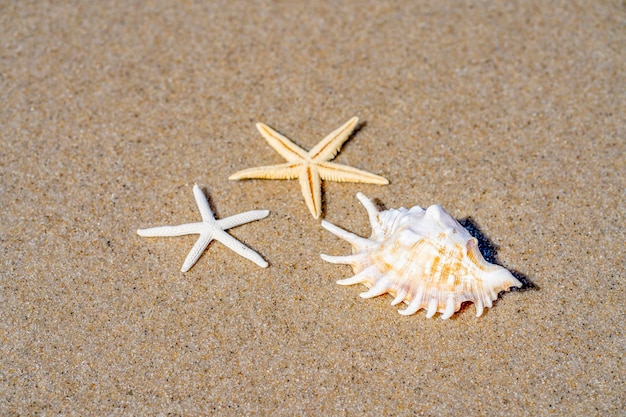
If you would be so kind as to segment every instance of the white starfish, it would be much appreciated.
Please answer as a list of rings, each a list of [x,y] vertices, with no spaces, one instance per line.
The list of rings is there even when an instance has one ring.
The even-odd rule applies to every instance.
[[[257,123],[256,127],[272,148],[288,161],[287,163],[252,168],[240,171],[230,176],[229,180],[251,179],[255,178],[266,179],[292,179],[299,178],[303,196],[308,207],[313,216],[317,219],[321,213],[321,180],[327,180],[341,182],[357,182],[384,185],[389,183],[387,179],[377,175],[345,165],[330,162],[337,154],[356,126],[358,121],[356,116],[327,136],[308,152],[298,146],[284,136],[262,123]]]
[[[267,267],[268,263],[258,254],[224,231],[226,230],[247,223],[265,218],[269,215],[269,210],[255,210],[242,213],[222,219],[216,220],[210,208],[206,197],[198,185],[196,184],[193,189],[194,196],[202,218],[202,222],[192,223],[173,226],[165,226],[146,229],[138,229],[137,232],[140,236],[149,237],[178,236],[192,234],[199,234],[200,236],[187,256],[181,269],[182,273],[188,271],[196,262],[212,240],[218,240],[235,252],[262,267]]]

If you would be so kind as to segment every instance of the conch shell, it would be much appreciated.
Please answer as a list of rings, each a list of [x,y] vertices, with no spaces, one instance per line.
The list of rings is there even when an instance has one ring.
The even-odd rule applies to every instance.
[[[392,209],[379,212],[372,202],[360,192],[357,197],[367,211],[372,229],[372,235],[367,239],[357,236],[326,221],[321,225],[330,232],[352,244],[352,255],[344,256],[320,255],[327,262],[352,265],[355,276],[337,281],[341,285],[365,284],[369,290],[360,294],[365,299],[388,293],[395,297],[391,304],[395,305],[403,302],[409,305],[398,313],[405,315],[410,315],[425,307],[427,319],[433,317],[436,312],[442,313],[441,318],[447,319],[460,309],[463,302],[474,302],[477,317],[482,315],[484,307],[492,307],[492,301],[496,299],[500,291],[505,291],[512,287],[521,287],[522,283],[503,267],[487,262],[483,257],[478,247],[478,241],[449,214],[441,206],[433,205],[425,209],[419,207]]]

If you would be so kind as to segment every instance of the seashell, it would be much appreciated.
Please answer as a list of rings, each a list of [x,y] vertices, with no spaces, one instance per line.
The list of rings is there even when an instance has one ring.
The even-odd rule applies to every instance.
[[[321,255],[324,260],[333,263],[352,265],[355,276],[337,281],[341,285],[365,284],[369,290],[360,294],[365,299],[388,293],[394,296],[392,306],[404,302],[409,306],[399,314],[410,315],[424,308],[429,319],[437,312],[442,313],[441,318],[447,319],[460,309],[463,302],[474,302],[477,317],[482,315],[484,307],[492,307],[492,301],[496,299],[500,291],[505,291],[512,287],[521,287],[522,283],[503,267],[487,262],[483,257],[478,247],[478,241],[439,205],[433,205],[425,209],[419,207],[392,209],[380,212],[368,198],[358,192],[357,197],[367,211],[373,234],[367,239],[357,236],[326,221],[322,221],[323,228],[352,244],[352,255],[344,256]]]

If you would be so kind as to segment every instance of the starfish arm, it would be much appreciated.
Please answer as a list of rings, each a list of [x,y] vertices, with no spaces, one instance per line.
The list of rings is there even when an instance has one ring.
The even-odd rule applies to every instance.
[[[193,188],[194,197],[202,218],[203,222],[215,221],[214,215],[211,210],[207,199],[205,195],[199,186],[196,183]]]
[[[350,135],[356,126],[358,121],[358,117],[353,117],[343,125],[328,135],[313,148],[308,154],[311,160],[317,162],[330,160],[336,156],[344,142],[350,137]]]
[[[345,165],[329,162],[321,162],[317,164],[319,168],[319,173],[322,179],[339,182],[354,182],[384,185],[389,184],[389,181],[383,177],[361,170]]]
[[[295,144],[290,140],[263,123],[257,123],[256,126],[259,131],[273,149],[287,160],[287,161],[292,162],[300,161],[307,157],[307,152]]]
[[[276,165],[257,167],[243,170],[231,175],[228,179],[230,180],[253,179],[293,179],[298,178],[301,165],[292,163],[285,163]]]
[[[205,250],[213,238],[213,232],[207,231],[202,233],[190,251],[184,262],[180,272],[187,272],[196,262]]]
[[[300,173],[299,180],[305,201],[312,215],[317,219],[321,213],[321,178],[316,165],[304,165]]]
[[[228,217],[223,219],[217,220],[217,224],[220,229],[225,230],[244,224],[254,221],[262,219],[269,215],[269,210],[252,210],[254,211],[249,211]]]
[[[242,256],[250,260],[256,264],[264,268],[268,266],[268,263],[257,253],[224,231],[215,230],[214,238],[222,243],[230,249]]]
[[[179,236],[193,234],[200,234],[204,223],[192,223],[188,224],[184,224],[176,226],[164,226],[137,230],[138,235],[145,237],[162,237]]]

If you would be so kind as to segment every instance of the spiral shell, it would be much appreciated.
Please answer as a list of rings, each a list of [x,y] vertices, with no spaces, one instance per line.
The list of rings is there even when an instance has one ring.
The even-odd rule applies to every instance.
[[[394,296],[392,306],[404,301],[408,306],[400,314],[411,315],[423,308],[427,309],[426,318],[432,318],[436,312],[442,313],[441,318],[447,319],[460,309],[463,302],[474,302],[477,317],[482,315],[484,307],[492,307],[492,301],[498,297],[499,292],[523,285],[506,268],[485,261],[479,249],[477,240],[439,205],[433,205],[425,209],[419,207],[392,209],[379,212],[372,202],[360,192],[357,197],[367,210],[373,234],[367,239],[357,236],[326,221],[321,222],[323,227],[337,236],[351,243],[353,255],[335,256],[321,255],[324,260],[333,263],[352,265],[355,276],[336,282],[341,285],[365,284],[369,290],[360,294],[365,299],[388,293]]]

